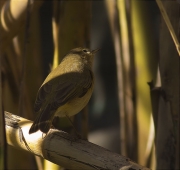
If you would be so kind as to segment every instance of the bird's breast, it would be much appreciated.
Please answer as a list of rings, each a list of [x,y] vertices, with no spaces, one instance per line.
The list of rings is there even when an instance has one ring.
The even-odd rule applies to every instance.
[[[66,115],[68,116],[72,116],[78,113],[86,106],[90,99],[92,94],[93,88],[93,84],[92,86],[83,97],[77,97],[63,105],[64,106],[61,106],[56,110],[55,115],[61,117],[65,117]]]

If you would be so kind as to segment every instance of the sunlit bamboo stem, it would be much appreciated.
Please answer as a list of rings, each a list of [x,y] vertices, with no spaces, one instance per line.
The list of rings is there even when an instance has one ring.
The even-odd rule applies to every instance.
[[[136,170],[149,170],[149,169],[141,166],[136,163],[125,157],[109,151],[108,150],[87,141],[75,138],[64,132],[56,130],[51,129],[47,134],[43,134],[39,131],[30,135],[29,134],[29,129],[32,123],[32,122],[26,119],[12,114],[5,111],[6,119],[6,130],[7,142],[8,144],[17,148],[25,150],[31,153],[44,158],[50,161],[69,169],[77,169],[82,170],[80,169],[93,170],[120,170],[129,168]]]
[[[0,40],[0,44],[2,52],[4,51],[6,47],[18,33],[21,29],[25,22],[26,18],[26,12],[28,4],[28,0],[10,0],[5,2],[0,12],[0,34],[1,32]],[[34,1],[30,0],[30,7],[31,11],[34,3]],[[44,2],[42,1],[38,1],[37,4],[40,5]]]

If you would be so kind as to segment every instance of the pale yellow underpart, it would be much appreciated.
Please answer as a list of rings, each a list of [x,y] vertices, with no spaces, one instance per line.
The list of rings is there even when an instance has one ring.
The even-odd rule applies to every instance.
[[[55,116],[63,117],[67,116],[69,117],[74,115],[78,113],[86,106],[89,101],[90,100],[93,89],[93,84],[92,86],[84,96],[80,98],[76,98],[65,104],[57,109],[55,113]]]

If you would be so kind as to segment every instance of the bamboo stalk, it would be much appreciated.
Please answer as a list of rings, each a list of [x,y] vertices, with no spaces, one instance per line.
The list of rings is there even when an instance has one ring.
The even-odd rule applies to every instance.
[[[120,124],[120,150],[123,155],[127,155],[126,131],[125,124],[126,121],[125,116],[125,104],[124,93],[125,89],[124,85],[123,76],[124,71],[123,70],[122,55],[122,51],[120,37],[120,28],[118,24],[119,23],[118,18],[118,10],[117,10],[115,1],[112,1],[106,0],[106,5],[108,12],[111,29],[113,39],[114,43],[114,47],[116,59],[117,76],[118,90],[118,102],[119,106]]]
[[[133,157],[134,160],[137,160],[138,156],[137,157],[138,146],[137,137],[138,139],[137,131],[137,127],[136,106],[136,94],[135,96],[136,90],[136,83],[135,79],[136,75],[135,64],[134,54],[133,43],[132,29],[131,18],[131,2],[126,0],[119,0],[117,4],[118,9],[120,33],[121,37],[122,59],[121,57],[122,62],[122,66],[124,87],[125,87],[123,93],[124,93],[125,113],[125,117],[126,117],[125,121],[126,131],[127,151],[127,155]]]
[[[128,158],[117,154],[110,151],[87,141],[75,138],[66,133],[62,131],[51,129],[48,134],[44,135],[39,131],[30,135],[28,132],[31,125],[32,121],[26,119],[12,114],[5,111],[6,123],[6,130],[7,142],[8,144],[17,148],[25,150],[33,154],[44,158],[52,162],[62,166],[69,169],[77,169],[82,170],[80,169],[93,170],[119,170],[126,169],[130,168],[136,170],[150,170],[147,168],[139,165]]]
[[[18,33],[21,29],[25,22],[26,18],[26,12],[28,4],[28,0],[10,0],[5,2],[0,12],[0,17],[1,15],[0,22],[0,31],[1,35],[0,40],[0,44],[2,51],[3,52],[4,52],[7,46]],[[30,8],[32,11],[32,8],[34,3],[35,2],[31,0],[30,3]],[[36,4],[40,5],[44,2],[42,1],[38,1],[40,2],[36,2]]]
[[[180,57],[180,45],[177,37],[173,27],[168,16],[163,4],[161,1],[162,0],[156,0],[156,2],[159,8],[163,18],[166,24],[166,26],[167,26],[173,40],[176,47],[177,51]]]
[[[156,131],[156,149],[157,169],[180,169],[180,137],[179,139],[180,133],[180,110],[179,103],[180,81],[180,59],[175,47],[172,38],[172,33],[170,36],[169,31],[166,27],[167,23],[163,22],[159,22],[161,23],[160,27],[159,48],[159,66],[161,82],[161,91],[159,100],[158,111],[157,127],[155,127]],[[171,20],[172,28],[174,28],[174,33],[179,36],[179,7],[176,2],[172,1],[167,1],[163,2],[164,11],[169,11],[168,18]]]
[[[2,86],[3,88],[2,75],[2,60],[1,47],[0,49],[0,152],[1,150],[0,155],[0,169],[6,169],[7,167],[7,146],[6,142],[5,127],[4,117],[3,110],[4,109],[3,106],[3,97],[2,93],[3,91]]]

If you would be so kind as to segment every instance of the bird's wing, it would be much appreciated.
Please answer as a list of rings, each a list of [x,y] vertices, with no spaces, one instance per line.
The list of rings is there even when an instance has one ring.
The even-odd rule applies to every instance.
[[[68,101],[75,97],[83,97],[91,86],[93,77],[92,72],[88,70],[82,77],[82,74],[74,72],[65,74],[55,78],[48,82],[44,84],[43,85],[39,90],[37,96],[34,107],[35,112],[38,112],[43,106],[46,103],[50,104],[51,103],[54,107],[54,109],[56,109],[60,106],[64,104]]]
[[[38,92],[38,93],[34,107],[35,112],[39,114],[38,115],[34,123],[34,125],[38,126],[33,128],[32,126],[31,134],[39,129],[45,133],[49,130],[50,126],[48,126],[50,121],[50,124],[53,118],[55,112],[57,108],[61,106],[74,98],[79,97],[79,98],[84,96],[88,90],[92,85],[93,81],[92,82],[93,77],[92,73],[89,69],[85,74],[75,73],[77,72],[67,73],[59,76],[49,81],[42,85]],[[45,121],[48,125],[44,125],[43,122],[45,123]],[[48,127],[45,130],[44,127]]]

